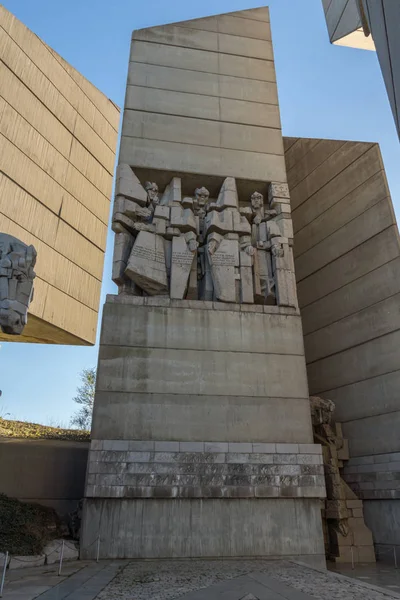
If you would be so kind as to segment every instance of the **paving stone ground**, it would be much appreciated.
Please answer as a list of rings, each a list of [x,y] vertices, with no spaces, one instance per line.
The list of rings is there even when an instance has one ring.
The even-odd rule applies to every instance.
[[[231,560],[227,561],[131,561],[98,596],[99,600],[209,600],[240,600],[250,598],[262,600],[386,600],[399,596],[389,590],[380,591],[354,580],[343,578],[329,572],[322,572],[293,563],[281,561],[243,560]]]
[[[351,579],[329,572],[322,572],[290,562],[257,560],[253,561],[240,560],[212,561],[160,561],[82,561],[65,564],[62,577],[57,576],[57,565],[13,571],[7,574],[3,600],[93,600],[97,598],[101,600],[222,600],[388,600],[392,598],[400,599],[399,586],[400,574],[398,570],[386,565],[371,565],[359,566],[352,572],[348,566],[346,574],[360,579]],[[387,586],[385,591],[371,587],[371,584]]]

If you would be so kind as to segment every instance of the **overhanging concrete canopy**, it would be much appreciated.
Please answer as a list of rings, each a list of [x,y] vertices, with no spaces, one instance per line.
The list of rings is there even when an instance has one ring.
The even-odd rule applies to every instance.
[[[400,136],[400,41],[399,34],[400,12],[400,3],[394,0],[322,0],[326,20],[331,43],[338,45],[350,46],[355,48],[372,50],[376,49],[384,80],[399,136]]]

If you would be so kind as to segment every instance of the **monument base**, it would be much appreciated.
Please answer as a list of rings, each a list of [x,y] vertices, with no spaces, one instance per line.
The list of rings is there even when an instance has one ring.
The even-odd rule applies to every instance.
[[[299,557],[322,565],[324,552],[319,499],[325,496],[321,446],[313,443],[300,315],[295,309],[272,306],[256,306],[124,296],[110,296],[104,309],[81,544],[82,557],[91,558],[97,553],[95,540],[100,538],[100,558],[158,558]]]
[[[325,566],[324,546],[321,537],[320,502],[315,499],[252,499],[86,499],[85,504],[81,556],[84,560],[96,558],[97,546],[94,542],[100,535],[100,558],[140,558],[144,559],[185,558],[282,558],[295,557],[314,566]]]

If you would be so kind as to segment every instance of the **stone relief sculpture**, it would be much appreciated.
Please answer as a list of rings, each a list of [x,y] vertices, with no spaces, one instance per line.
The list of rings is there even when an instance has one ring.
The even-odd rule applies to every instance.
[[[181,178],[174,177],[161,195],[156,182],[145,182],[144,187],[128,165],[118,165],[113,221],[113,229],[116,234],[113,267],[113,279],[119,287],[119,292],[140,295],[165,295],[175,299],[211,300],[232,303],[265,304],[297,307],[297,301],[292,248],[293,236],[288,188],[286,184],[269,184],[268,205],[264,205],[264,196],[258,191],[240,202],[235,179],[231,177],[226,178],[216,198],[210,198],[210,193],[206,187],[195,188],[193,196],[182,197]]]
[[[37,253],[32,245],[27,245],[11,235],[0,233],[0,327],[4,334],[21,335],[26,324],[29,305],[33,297],[33,281],[36,275],[33,269],[35,265]]]

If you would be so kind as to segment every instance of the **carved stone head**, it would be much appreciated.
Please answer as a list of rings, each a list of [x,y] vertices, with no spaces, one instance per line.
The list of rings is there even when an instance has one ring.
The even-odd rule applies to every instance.
[[[4,334],[20,335],[26,325],[28,308],[33,296],[33,280],[36,274],[33,269],[37,254],[35,249],[32,245],[28,246],[16,238],[7,234],[0,233],[0,327]]]
[[[159,197],[159,193],[158,186],[155,182],[146,182],[144,186],[148,196],[149,204],[158,205],[160,201]]]
[[[252,208],[256,210],[262,208],[264,204],[264,198],[262,194],[256,191],[252,194],[252,195],[250,199]]]
[[[195,193],[195,198],[197,202],[198,206],[200,206],[204,207],[208,201],[209,199],[210,194],[208,190],[204,187],[200,187],[202,188],[196,188]]]

